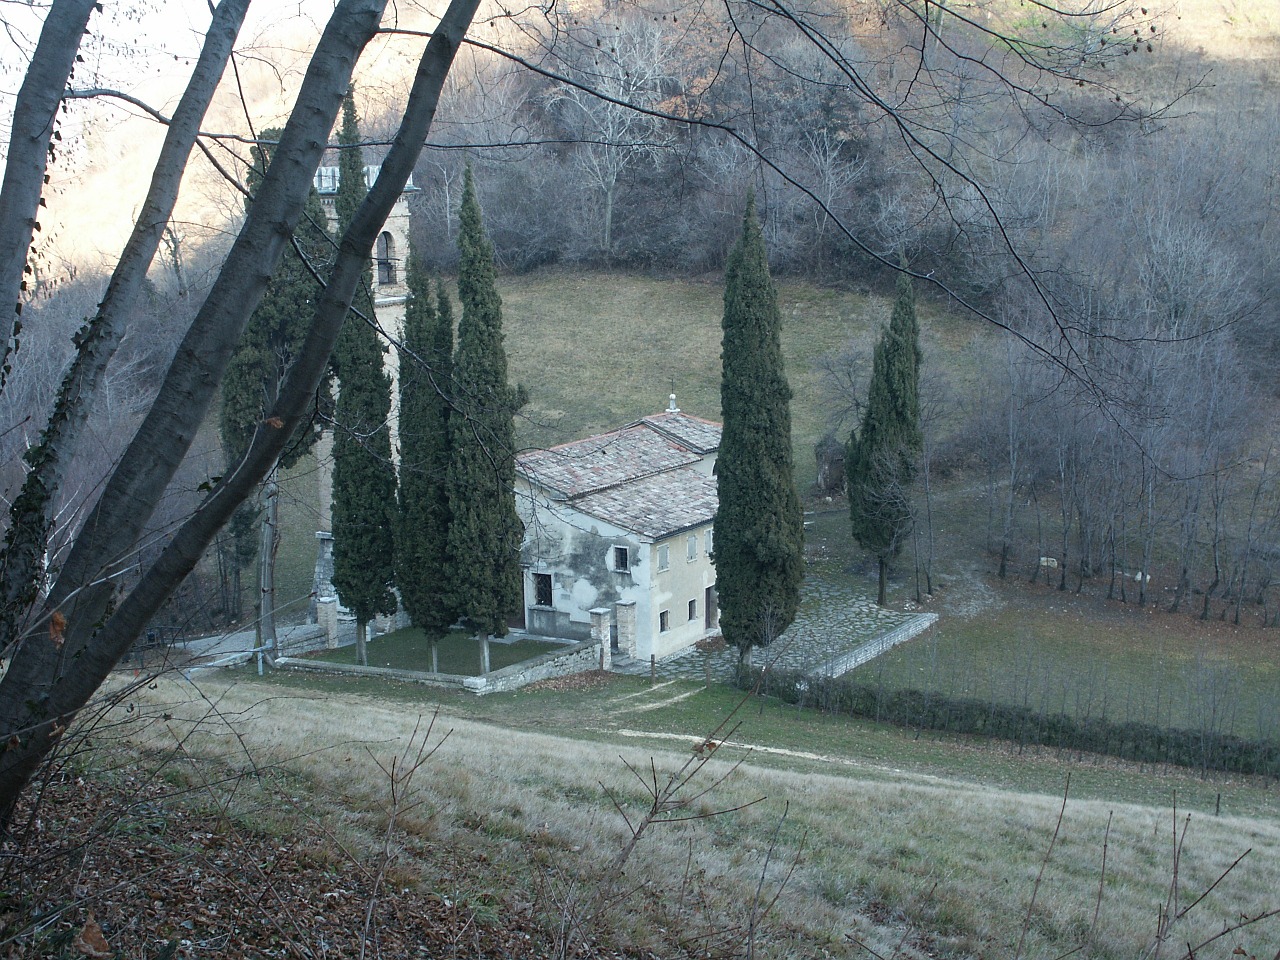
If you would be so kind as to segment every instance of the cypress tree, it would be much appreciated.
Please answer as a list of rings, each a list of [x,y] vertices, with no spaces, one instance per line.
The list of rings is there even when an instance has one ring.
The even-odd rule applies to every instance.
[[[892,319],[875,346],[871,383],[860,429],[851,436],[845,456],[852,534],[862,547],[875,555],[878,562],[878,604],[885,606],[888,563],[900,548],[913,523],[909,495],[922,445],[919,397],[919,374],[922,358],[912,282],[905,269],[899,275]]]
[[[793,394],[786,379],[780,341],[780,316],[753,193],[749,197],[742,235],[726,267],[723,322],[721,406],[723,433],[716,464],[719,505],[714,522],[714,554],[722,634],[745,658],[753,646],[766,646],[792,623],[796,613],[803,574],[803,515],[794,481],[789,402]]]
[[[446,480],[451,457],[449,429],[453,342],[452,309],[442,282],[437,281],[437,301],[432,301],[431,286],[411,245],[407,268],[408,297],[405,307],[404,347],[400,365],[400,451],[399,522],[396,533],[396,582],[405,608],[414,624],[424,631],[431,645],[433,673],[436,668],[436,643],[456,620],[446,589],[449,576],[447,545],[450,515]]]
[[[366,664],[367,623],[377,614],[394,612],[396,602],[389,586],[393,577],[393,528],[396,482],[392,465],[389,427],[390,379],[383,367],[383,348],[373,327],[372,270],[368,264],[339,337],[334,356],[339,389],[335,412],[332,524],[334,539],[334,583],[341,601],[355,615],[357,627],[357,659]],[[335,201],[340,229],[345,230],[367,190],[354,105],[350,93],[344,102],[340,136],[339,185]]]
[[[522,391],[513,390],[507,380],[507,362],[503,344],[501,311],[491,245],[485,235],[470,168],[466,173],[460,213],[459,297],[462,309],[453,372],[455,400],[449,423],[453,455],[448,475],[450,518],[448,545],[452,565],[451,606],[482,642],[482,656],[487,670],[487,636],[507,634],[507,617],[518,609],[522,598],[520,551],[523,528],[515,509],[514,413],[522,404]]]
[[[325,213],[318,194],[313,188],[295,236],[302,254],[294,246],[288,246],[260,304],[250,318],[225,374],[221,391],[220,434],[229,465],[240,458],[275,401],[284,378],[304,340],[311,322],[317,285],[312,269],[322,273],[333,252]],[[234,594],[239,595],[239,570],[259,554],[254,520],[261,514],[263,547],[259,564],[260,623],[264,639],[274,639],[273,596],[277,492],[276,469],[272,470],[264,486],[261,510],[246,502],[236,513],[230,526],[235,542]],[[286,449],[278,466],[290,467],[313,446],[318,435],[315,424],[308,424]],[[266,143],[252,147],[253,163],[249,171],[248,184],[251,196],[261,182],[271,155]],[[280,130],[264,130],[263,141],[278,140]]]

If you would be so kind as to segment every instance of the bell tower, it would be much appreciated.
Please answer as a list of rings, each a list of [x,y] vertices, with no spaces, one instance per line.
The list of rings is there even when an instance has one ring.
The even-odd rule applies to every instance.
[[[398,428],[399,402],[399,352],[395,347],[403,338],[405,306],[408,293],[406,278],[409,250],[410,222],[409,199],[419,191],[410,177],[376,239],[372,253],[372,294],[378,324],[392,342],[384,357],[384,367],[391,380],[390,430],[393,460],[399,461]],[[336,642],[338,605],[336,591],[332,583],[332,435],[326,430],[315,445],[318,483],[318,555],[316,564],[311,619],[325,627],[331,644]],[[338,167],[320,167],[315,174],[315,186],[326,212],[331,228],[337,225],[335,202],[339,180]],[[371,186],[380,171],[380,165],[365,165],[366,184]]]

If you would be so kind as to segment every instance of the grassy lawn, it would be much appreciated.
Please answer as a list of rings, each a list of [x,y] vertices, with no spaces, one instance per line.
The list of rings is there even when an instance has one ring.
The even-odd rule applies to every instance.
[[[1025,706],[1048,713],[1148,723],[1168,727],[1233,733],[1249,739],[1280,739],[1280,659],[1275,656],[1276,631],[1215,621],[1204,622],[1151,605],[1144,607],[1027,583],[1022,568],[1003,582],[985,572],[963,577],[947,576],[931,608],[943,615],[935,627],[852,672],[852,678],[864,682]],[[814,515],[807,535],[811,544],[822,543],[824,576],[846,582],[849,590],[865,594],[870,588],[870,575],[848,535],[844,513],[829,511]],[[902,556],[895,600],[901,602],[911,596],[909,556]]]
[[[422,672],[431,672],[430,646],[422,630],[410,627],[377,637],[367,645],[368,665]],[[477,677],[481,672],[481,654],[479,644],[473,636],[455,631],[439,641],[437,650],[439,673]],[[491,671],[514,665],[544,654],[564,649],[563,644],[525,639],[521,639],[510,643],[494,641],[489,644]],[[353,663],[355,658],[354,645],[336,649],[319,651],[311,658],[336,663]]]
[[[1168,613],[1125,611],[1119,616],[1099,617],[1091,603],[1067,595],[1046,596],[1041,605],[1017,604],[975,619],[948,618],[926,635],[892,651],[854,672],[863,681],[1027,706],[1047,714],[1058,713],[1197,730],[1233,732],[1243,737],[1273,739],[1280,735],[1280,669],[1272,652],[1247,632],[1215,625],[1188,633]]]
[[[511,379],[527,386],[531,400],[517,428],[523,445],[549,446],[619,426],[664,408],[673,389],[682,410],[711,419],[719,418],[720,351],[723,287],[719,276],[700,282],[631,276],[543,272],[500,280]],[[777,283],[786,371],[794,393],[791,407],[797,480],[803,492],[815,479],[814,444],[825,434],[832,401],[816,362],[824,355],[852,345],[869,359],[881,325],[887,323],[891,302],[883,298],[787,279]],[[963,378],[973,369],[972,340],[986,332],[964,320],[940,313],[921,300],[922,345],[929,355]]]
[[[861,719],[833,715],[743,693],[725,685],[678,681],[651,686],[646,678],[615,676],[604,686],[566,690],[538,687],[483,697],[374,678],[276,673],[259,680],[246,670],[245,679],[305,696],[344,697],[401,703],[409,711],[427,712],[438,707],[446,718],[457,717],[511,729],[525,729],[599,743],[630,742],[647,749],[679,751],[710,737],[728,740],[733,758],[748,757],[752,765],[802,773],[842,772],[875,781],[895,782],[904,778],[943,778],[990,788],[1059,797],[1069,776],[1072,798],[1157,806],[1177,803],[1180,809],[1208,814],[1219,807],[1222,813],[1280,817],[1280,796],[1267,781],[1162,766],[1155,768],[1045,748],[1028,747],[900,728]]]
[[[626,886],[643,892],[611,913],[611,938],[636,945],[636,955],[683,956],[655,939],[663,930],[700,931],[704,910],[724,929],[742,929],[758,889],[779,897],[755,954],[763,958],[865,957],[864,942],[886,958],[908,937],[925,946],[898,956],[1012,957],[1022,936],[1028,898],[1052,844],[1052,857],[1023,957],[1057,957],[1081,948],[1097,960],[1142,956],[1171,874],[1169,831],[1191,814],[1191,840],[1176,870],[1188,903],[1249,847],[1254,853],[1184,925],[1189,943],[1212,936],[1234,918],[1275,906],[1280,845],[1275,794],[1263,783],[1199,780],[1181,771],[1152,771],[1043,753],[1022,755],[805,712],[717,687],[622,678],[574,691],[541,688],[479,698],[368,678],[268,677],[232,671],[205,674],[199,698],[183,682],[152,684],[129,701],[135,713],[162,715],[166,722],[134,725],[141,749],[161,752],[177,733],[202,766],[170,764],[176,776],[254,762],[268,772],[238,784],[225,808],[256,828],[266,812],[284,817],[301,802],[354,852],[382,850],[389,770],[415,752],[414,740],[438,707],[432,740],[448,739],[428,760],[396,822],[395,888],[419,886],[459,900],[456,864],[493,864],[483,884],[505,909],[530,890],[593,889],[651,802],[650,790],[689,769],[692,747],[727,718],[736,728],[681,794],[690,804],[649,832],[626,867]],[[211,701],[223,715],[252,718],[230,738],[208,720]],[[1239,942],[1258,956],[1274,953],[1274,924]],[[1103,844],[1107,848],[1102,923],[1093,933]],[[277,779],[293,806],[257,796]],[[1065,820],[1055,829],[1068,773],[1072,782]],[[272,823],[279,836],[289,835],[289,823]],[[556,900],[549,921],[566,916]]]

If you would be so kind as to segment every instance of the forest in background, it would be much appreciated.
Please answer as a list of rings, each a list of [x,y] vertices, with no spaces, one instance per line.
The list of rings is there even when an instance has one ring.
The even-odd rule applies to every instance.
[[[965,315],[966,305],[1008,335],[985,337],[965,375],[938,361],[930,366],[928,470],[919,490],[920,529],[927,527],[934,479],[980,482],[988,509],[981,537],[1004,574],[1013,556],[1053,556],[1059,586],[1102,582],[1111,596],[1148,603],[1148,575],[1170,587],[1169,605],[1236,619],[1255,606],[1272,623],[1280,504],[1270,452],[1273,391],[1266,373],[1274,362],[1276,174],[1266,159],[1279,125],[1274,86],[1249,26],[1237,20],[1239,57],[1203,52],[1161,19],[1064,36],[1062,24],[1037,24],[1009,6],[981,7],[1012,36],[1095,54],[1118,86],[1143,95],[1114,105],[1093,85],[1056,102],[1029,86],[1033,108],[1013,112],[981,69],[965,59],[985,37],[957,25],[919,55],[929,68],[902,76],[899,53],[913,42],[912,19],[878,5],[818,7],[816,14],[865,68],[874,96],[909,106],[912,140],[898,123],[851,106],[829,64],[775,42],[772,59],[724,59],[711,18],[613,5],[569,23],[570,41],[546,47],[534,70],[475,47],[451,78],[438,123],[415,173],[414,230],[431,266],[448,271],[453,265],[458,183],[465,164],[472,163],[498,258],[508,271],[713,278],[737,227],[747,184],[757,185],[774,273],[855,293],[887,291],[890,263],[905,255],[930,310]],[[95,416],[96,454],[77,463],[74,491],[91,490],[148,402],[181,326],[220,259],[218,242],[194,243],[174,232]],[[14,373],[0,431],[6,489],[19,478],[17,455],[32,439],[80,318],[91,312],[100,281],[83,271],[37,297],[27,355],[41,358]],[[848,437],[869,366],[865,330],[880,318],[868,309],[820,351],[825,396],[816,401],[837,444]],[[222,463],[210,442],[175,482],[157,531],[181,516]],[[372,92],[364,107],[372,152],[389,123]],[[70,494],[59,517],[64,536],[76,528],[79,498]],[[1017,43],[1009,43],[1006,84],[1020,83]],[[752,129],[753,151],[723,131],[746,122]],[[585,84],[629,105],[584,96]],[[747,32],[779,29],[764,18]]]

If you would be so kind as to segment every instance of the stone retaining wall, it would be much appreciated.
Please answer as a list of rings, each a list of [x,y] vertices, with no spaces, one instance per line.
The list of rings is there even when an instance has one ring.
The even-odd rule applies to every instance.
[[[568,675],[601,668],[602,644],[598,641],[586,641],[566,646],[563,650],[553,652],[480,676],[467,676],[335,663],[286,656],[277,659],[276,664],[281,668],[312,672],[360,676],[381,677],[452,689],[465,690],[479,695],[514,690],[539,680]],[[603,650],[604,670],[609,668],[609,651],[606,645]],[[325,646],[322,631],[319,646]]]
[[[477,677],[469,677],[464,680],[465,688],[479,695],[514,690],[540,680],[601,669],[602,644],[597,641],[584,641],[567,646],[563,650],[550,653]],[[608,670],[610,666],[610,652],[606,645],[603,649],[603,669]]]
[[[873,659],[899,644],[916,636],[937,621],[938,615],[934,613],[923,613],[914,617],[897,627],[854,649],[827,661],[811,672],[813,676],[837,677]]]
[[[280,654],[284,656],[296,656],[329,647],[329,637],[324,627],[318,623],[300,626],[277,629],[277,638]]]

